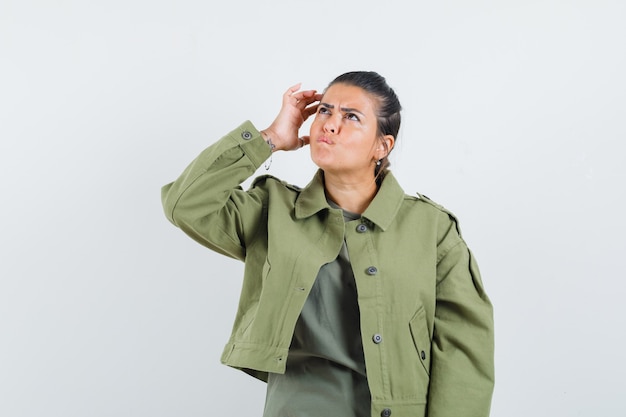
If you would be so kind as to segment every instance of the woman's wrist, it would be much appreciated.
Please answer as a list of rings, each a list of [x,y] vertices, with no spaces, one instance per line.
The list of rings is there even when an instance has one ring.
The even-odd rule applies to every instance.
[[[274,139],[275,139],[269,130],[269,129],[264,130],[260,131],[261,135],[267,144],[269,145],[271,152],[274,152],[279,149],[277,149],[276,143]]]

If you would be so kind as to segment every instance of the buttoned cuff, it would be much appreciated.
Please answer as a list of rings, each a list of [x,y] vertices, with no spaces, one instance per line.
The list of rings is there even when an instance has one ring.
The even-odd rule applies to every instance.
[[[229,137],[237,142],[237,143],[256,168],[260,167],[263,162],[271,156],[271,150],[270,146],[263,138],[258,129],[249,120],[244,122],[237,128],[230,132]]]

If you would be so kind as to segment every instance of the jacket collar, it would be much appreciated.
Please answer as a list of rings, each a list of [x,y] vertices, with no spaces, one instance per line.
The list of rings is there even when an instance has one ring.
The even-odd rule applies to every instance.
[[[403,201],[405,194],[403,190],[391,172],[387,172],[377,193],[372,202],[361,216],[380,227],[383,231],[387,229],[396,215]],[[309,184],[302,190],[295,204],[295,215],[298,219],[309,217],[324,209],[330,209],[330,205],[327,202],[324,189],[323,175],[323,171],[319,170]]]

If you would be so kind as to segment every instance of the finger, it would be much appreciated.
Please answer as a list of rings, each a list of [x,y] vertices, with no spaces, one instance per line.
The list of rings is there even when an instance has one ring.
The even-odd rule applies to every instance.
[[[316,101],[316,90],[304,90],[296,93],[292,93],[290,97],[294,98],[299,102],[305,102],[307,105],[315,101]]]
[[[308,115],[312,114],[317,111],[317,107],[323,95],[318,93],[315,93],[310,96],[307,96],[307,98],[303,100],[305,102],[305,106],[309,106],[314,103],[316,103],[314,107],[312,105],[313,111],[308,113],[307,117],[309,116]],[[315,90],[310,90],[313,91]]]
[[[309,90],[301,93],[305,95],[295,104],[300,111],[303,120],[307,120],[311,115],[317,113],[318,103],[318,98],[322,95],[316,94],[315,90]]]
[[[312,115],[316,113],[319,106],[319,104],[316,105],[307,107],[306,108],[302,110],[302,115],[304,120],[306,120]]]
[[[288,88],[283,95],[283,101],[285,102],[289,102],[290,100],[294,95],[300,88],[302,83],[298,83]]]
[[[310,90],[305,90],[300,92],[303,98],[308,98],[315,97],[317,92],[317,90],[312,89]]]
[[[285,93],[285,94],[290,95],[292,95],[300,89],[302,83],[301,82],[289,87],[289,88]]]
[[[299,138],[302,142],[303,146],[309,145],[310,141],[310,136],[306,135]]]

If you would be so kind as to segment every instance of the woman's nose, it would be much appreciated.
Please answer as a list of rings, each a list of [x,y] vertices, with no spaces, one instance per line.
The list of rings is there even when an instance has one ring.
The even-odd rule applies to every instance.
[[[324,131],[328,133],[333,133],[334,135],[337,131],[337,129],[336,124],[332,118],[329,118],[324,124]]]

